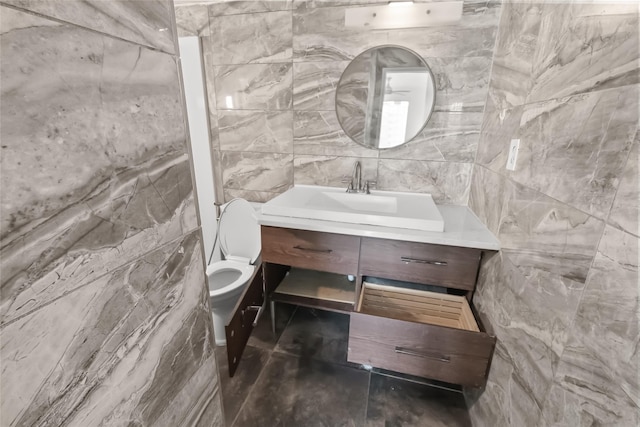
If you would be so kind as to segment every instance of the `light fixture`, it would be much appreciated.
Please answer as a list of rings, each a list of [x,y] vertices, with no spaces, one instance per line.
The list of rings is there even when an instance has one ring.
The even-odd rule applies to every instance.
[[[423,3],[415,3],[411,1],[398,0],[400,1],[391,1],[387,4],[375,6],[348,8],[345,12],[345,27],[368,29],[397,29],[436,26],[450,24],[462,19],[463,1],[450,1]]]
[[[414,2],[412,1],[390,1],[388,5],[391,7],[398,7],[409,6],[413,5]]]

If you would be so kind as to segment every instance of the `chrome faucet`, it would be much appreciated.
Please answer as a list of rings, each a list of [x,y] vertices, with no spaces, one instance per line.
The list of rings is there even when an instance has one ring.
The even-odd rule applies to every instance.
[[[361,178],[361,166],[359,161],[355,161],[351,180],[347,190],[348,193],[356,193],[362,191]]]

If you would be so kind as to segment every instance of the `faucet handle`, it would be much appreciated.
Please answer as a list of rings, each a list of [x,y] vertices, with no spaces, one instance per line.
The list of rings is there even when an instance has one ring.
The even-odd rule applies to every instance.
[[[365,183],[364,187],[364,191],[366,194],[370,194],[370,188],[372,185],[374,188],[377,184],[377,182],[372,180],[366,180]]]

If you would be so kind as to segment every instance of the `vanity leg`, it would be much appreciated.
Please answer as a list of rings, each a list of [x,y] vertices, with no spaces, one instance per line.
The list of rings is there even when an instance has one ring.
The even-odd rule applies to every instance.
[[[271,324],[272,332],[274,336],[275,339],[276,335],[276,326],[275,301],[271,299],[270,304],[270,310]]]

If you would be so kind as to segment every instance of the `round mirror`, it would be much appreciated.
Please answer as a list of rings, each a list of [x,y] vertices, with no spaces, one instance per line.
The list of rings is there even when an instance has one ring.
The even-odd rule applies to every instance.
[[[380,46],[368,50],[357,56],[347,67],[340,78],[336,91],[336,111],[338,119],[345,133],[356,142],[367,147],[382,149],[395,147],[410,141],[423,129],[430,117],[435,101],[435,85],[432,73],[425,61],[413,51],[397,46]]]

